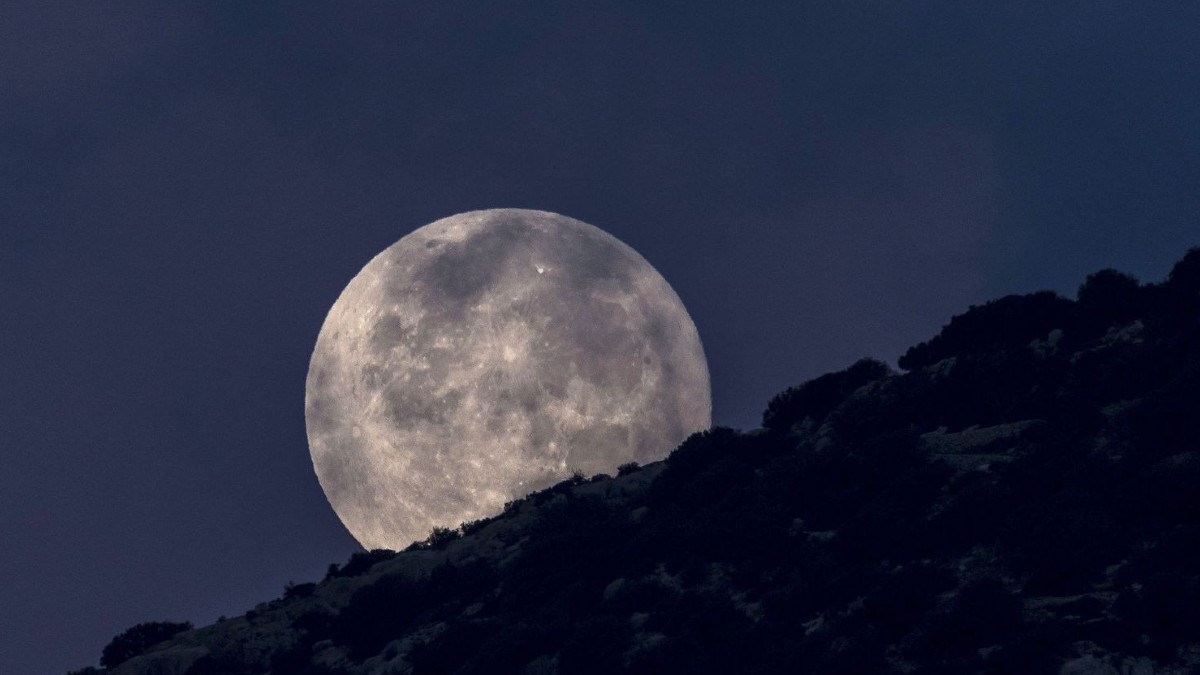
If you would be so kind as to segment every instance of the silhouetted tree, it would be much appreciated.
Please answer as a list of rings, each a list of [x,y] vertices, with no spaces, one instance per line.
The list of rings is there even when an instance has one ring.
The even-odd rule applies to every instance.
[[[618,466],[618,476],[624,476],[637,471],[640,467],[639,462],[628,462]]]
[[[1092,311],[1099,308],[1118,306],[1130,313],[1136,313],[1139,308],[1132,305],[1138,301],[1141,286],[1134,276],[1111,269],[1105,269],[1089,275],[1077,291],[1077,300],[1083,310]]]
[[[492,519],[479,519],[466,521],[460,524],[459,530],[462,536],[468,536],[473,534],[492,522]]]
[[[326,573],[323,578],[323,580],[328,580],[337,577],[340,571],[340,566],[336,563],[330,563],[327,568]]]
[[[103,650],[100,662],[104,668],[113,668],[130,659],[143,653],[150,647],[171,638],[180,633],[192,629],[193,625],[189,622],[146,622],[134,626],[115,636]]]
[[[1187,254],[1177,263],[1173,267],[1168,277],[1166,286],[1177,292],[1184,293],[1200,293],[1200,247],[1196,247],[1189,250]]]
[[[938,335],[909,349],[897,362],[900,367],[907,370],[922,368],[952,356],[963,356],[1025,346],[1033,340],[1046,337],[1051,330],[1064,327],[1071,319],[1074,311],[1074,303],[1050,291],[1042,291],[1026,295],[1010,295],[979,306],[973,306],[963,314],[954,316]]]
[[[817,424],[851,393],[869,383],[886,377],[891,372],[887,365],[877,360],[866,358],[860,360],[845,370],[821,376],[798,387],[792,387],[772,399],[763,414],[763,427],[773,430],[786,431],[799,421],[809,416]]]
[[[311,582],[301,583],[289,582],[285,585],[284,594],[284,599],[290,599],[307,597],[313,594],[316,587],[315,583]]]
[[[359,661],[378,652],[388,641],[414,625],[418,617],[430,608],[423,602],[426,595],[420,585],[409,579],[399,576],[387,576],[355,592],[333,626],[333,638],[336,643],[348,647],[352,659]]]
[[[397,555],[395,551],[388,549],[374,549],[369,551],[359,551],[352,554],[347,563],[339,568],[331,565],[326,578],[335,577],[354,577],[365,573],[377,563],[394,558]]]
[[[462,534],[458,531],[453,529],[442,527],[434,527],[429,536],[424,542],[426,547],[432,549],[438,549],[453,541],[458,539]]]
[[[1143,293],[1143,289],[1135,277],[1112,269],[1105,269],[1090,275],[1078,289],[1077,297],[1080,313],[1078,325],[1084,337],[1090,337],[1102,332],[1111,326],[1132,321],[1145,310],[1140,303]]]

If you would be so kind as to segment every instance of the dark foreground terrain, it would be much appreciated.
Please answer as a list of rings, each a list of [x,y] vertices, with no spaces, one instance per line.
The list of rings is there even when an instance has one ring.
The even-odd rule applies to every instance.
[[[1074,301],[1048,293],[1006,297],[969,310],[899,359],[900,373],[869,359],[784,392],[770,402],[759,431],[715,429],[692,436],[660,464],[622,468],[620,477],[578,477],[518,502],[497,518],[442,532],[402,553],[360,553],[318,583],[290,585],[282,598],[206,627],[145,623],[114,639],[102,660],[110,673],[192,675],[394,673],[994,673],[1139,674],[1200,672],[1200,250],[1192,250],[1163,283],[1145,285],[1111,270],[1090,276]]]

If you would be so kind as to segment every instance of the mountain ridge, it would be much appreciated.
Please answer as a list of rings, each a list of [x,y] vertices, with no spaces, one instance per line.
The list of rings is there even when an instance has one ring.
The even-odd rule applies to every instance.
[[[204,675],[423,673],[800,672],[1040,672],[1076,675],[1197,672],[1200,662],[1200,433],[1194,419],[1200,400],[1200,249],[1191,249],[1162,283],[1146,284],[1110,269],[1089,276],[1073,300],[1047,292],[1002,297],[955,316],[936,336],[901,355],[899,373],[870,358],[782,392],[767,404],[762,428],[745,432],[718,427],[692,435],[663,461],[589,479],[579,476],[515,502],[497,517],[442,531],[402,552],[362,552],[317,583],[295,585],[244,615],[125,650],[107,671],[90,668],[77,673]]]

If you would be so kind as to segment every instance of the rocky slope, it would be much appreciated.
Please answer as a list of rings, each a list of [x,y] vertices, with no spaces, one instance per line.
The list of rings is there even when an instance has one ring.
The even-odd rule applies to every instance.
[[[1111,270],[1090,276],[1074,301],[1048,293],[1003,298],[967,311],[900,359],[901,373],[869,359],[789,390],[770,401],[761,429],[746,433],[720,428],[692,436],[665,461],[611,477],[577,478],[513,504],[502,516],[435,536],[405,552],[361,553],[319,583],[301,585],[239,617],[178,634],[109,669],[112,675],[451,673],[1013,672],[1074,674],[1183,673],[1200,671],[1200,392],[1200,250],[1192,250],[1162,283],[1145,285]]]

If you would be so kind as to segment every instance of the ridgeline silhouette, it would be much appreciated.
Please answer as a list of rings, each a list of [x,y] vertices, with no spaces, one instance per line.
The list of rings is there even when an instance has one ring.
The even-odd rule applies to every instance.
[[[1047,292],[1001,298],[954,317],[938,335],[899,358],[900,373],[870,359],[785,391],[770,401],[759,431],[717,428],[691,436],[662,463],[622,466],[619,477],[575,478],[511,504],[501,516],[442,531],[403,552],[359,552],[319,583],[289,584],[283,598],[263,603],[244,615],[196,629],[167,623],[125,632],[103,651],[109,673],[336,675],[354,673],[905,673],[1186,673],[1200,668],[1200,249],[1193,248],[1163,283],[1146,285],[1110,269],[1089,276],[1073,301]]]

